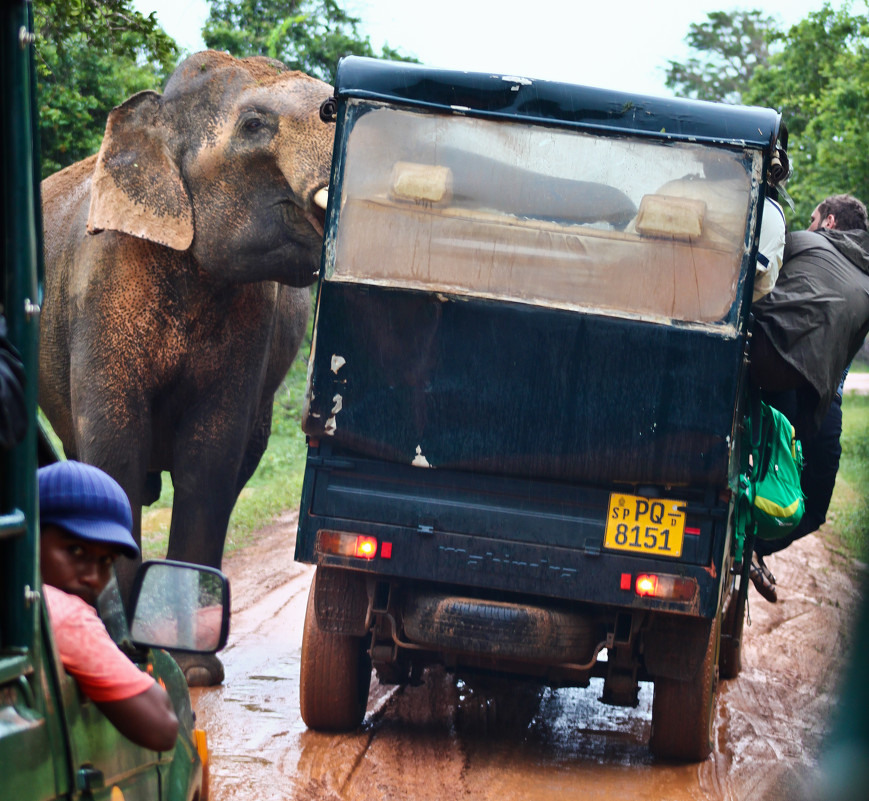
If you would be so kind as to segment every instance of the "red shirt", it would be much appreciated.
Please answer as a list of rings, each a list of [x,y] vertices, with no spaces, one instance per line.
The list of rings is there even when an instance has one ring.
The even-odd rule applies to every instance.
[[[55,641],[64,667],[75,679],[85,694],[95,702],[126,700],[147,691],[154,683],[154,679],[140,669],[122,652],[111,638],[94,608],[80,598],[48,585],[42,586]]]

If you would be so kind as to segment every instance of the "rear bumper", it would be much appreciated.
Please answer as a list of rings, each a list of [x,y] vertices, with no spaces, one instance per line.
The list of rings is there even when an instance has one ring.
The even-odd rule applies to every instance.
[[[471,472],[419,468],[335,452],[326,445],[310,447],[303,490],[295,559],[306,563],[351,569],[392,583],[423,582],[444,586],[474,588],[476,596],[491,593],[710,618],[717,612],[730,543],[729,508],[715,489],[649,487],[637,488],[588,486]],[[633,490],[655,497],[672,497],[684,503],[688,513],[682,553],[676,558],[604,548],[610,491],[624,492]],[[697,586],[691,597],[674,600],[638,594],[637,577],[648,574],[672,577]],[[319,543],[323,531],[374,537],[377,546],[362,558],[331,553]]]
[[[441,532],[421,534],[396,528],[366,525],[364,533],[378,538],[378,554],[369,560],[318,553],[315,534],[297,540],[296,560],[312,564],[351,569],[386,580],[430,582],[575,602],[710,617],[717,609],[721,579],[721,565],[713,563],[703,566],[649,559],[638,556],[615,554]],[[669,601],[638,595],[636,591],[637,577],[648,573],[696,580],[697,592],[690,601]],[[322,520],[322,528],[333,530],[337,527],[353,530],[347,521]]]

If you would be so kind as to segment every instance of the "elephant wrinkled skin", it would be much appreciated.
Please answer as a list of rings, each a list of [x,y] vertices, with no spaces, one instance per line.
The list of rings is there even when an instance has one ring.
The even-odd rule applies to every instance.
[[[99,466],[115,477],[128,494],[134,511],[136,540],[140,541],[140,507],[154,501],[159,471],[170,471],[175,491],[167,558],[220,566],[230,511],[264,452],[269,435],[274,394],[297,351],[307,323],[310,287],[319,269],[324,215],[314,196],[328,184],[334,129],[320,118],[319,108],[332,92],[328,85],[266,58],[237,59],[208,50],[186,59],[173,73],[163,94],[141,91],[111,112],[99,154],[69,167],[42,182],[46,280],[41,326],[40,402],[69,456]],[[223,677],[219,661],[216,665],[187,675],[191,683],[215,683]],[[121,587],[127,594],[133,565],[119,568]]]

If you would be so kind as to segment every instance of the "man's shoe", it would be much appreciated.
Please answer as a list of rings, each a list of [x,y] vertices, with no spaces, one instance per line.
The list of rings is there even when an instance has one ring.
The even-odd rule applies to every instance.
[[[762,557],[755,555],[752,560],[750,571],[750,577],[755,587],[762,596],[768,601],[772,603],[777,603],[777,594],[775,586],[776,582],[775,578],[766,566]]]

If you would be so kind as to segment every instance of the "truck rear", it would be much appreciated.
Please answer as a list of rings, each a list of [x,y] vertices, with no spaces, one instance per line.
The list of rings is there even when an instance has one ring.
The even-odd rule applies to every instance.
[[[460,73],[351,58],[340,63],[335,95],[336,145],[303,425],[309,443],[295,559],[317,565],[303,636],[301,715],[312,729],[353,729],[364,717],[372,667],[385,684],[416,681],[426,665],[513,675],[555,686],[585,686],[593,676],[603,678],[603,702],[636,706],[640,681],[654,682],[651,749],[661,757],[697,760],[709,755],[724,625],[724,675],[736,675],[744,598],[742,533],[733,523],[739,481],[749,313],[767,169],[775,151],[781,118],[772,110],[660,99],[509,76]],[[729,602],[740,585],[743,605]]]

